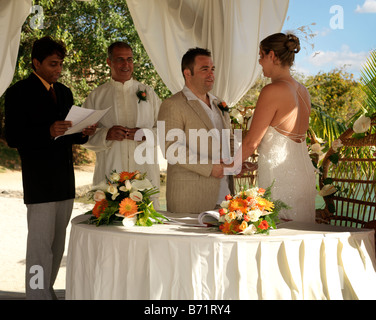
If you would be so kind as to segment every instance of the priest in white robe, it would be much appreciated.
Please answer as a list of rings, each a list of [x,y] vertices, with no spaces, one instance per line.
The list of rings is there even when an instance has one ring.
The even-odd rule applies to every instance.
[[[147,177],[155,187],[160,188],[160,174],[157,150],[157,119],[161,101],[152,88],[139,82],[132,78],[133,70],[133,53],[131,47],[123,42],[116,42],[109,47],[107,62],[111,69],[111,77],[110,81],[96,88],[90,93],[83,106],[85,108],[100,110],[112,107],[109,111],[99,122],[97,131],[84,146],[96,152],[96,160],[93,185],[98,185],[115,170],[119,173],[123,171],[131,172],[138,170],[142,173],[147,173]],[[159,209],[158,194],[153,197],[155,209]]]

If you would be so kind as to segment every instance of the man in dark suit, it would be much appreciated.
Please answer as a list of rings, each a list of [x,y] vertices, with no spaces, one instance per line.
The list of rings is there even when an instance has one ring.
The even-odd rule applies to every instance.
[[[47,36],[34,42],[32,53],[32,66],[34,71],[28,78],[18,82],[7,90],[5,98],[5,134],[8,145],[17,149],[21,158],[24,195],[24,201],[27,207],[28,231],[26,265],[26,298],[31,299],[56,299],[53,287],[60,265],[64,250],[65,242],[66,228],[70,219],[75,195],[75,184],[72,151],[72,145],[86,143],[89,135],[95,133],[95,126],[84,129],[81,133],[62,136],[55,140],[55,138],[64,134],[72,123],[64,120],[74,102],[71,90],[57,81],[60,76],[66,52],[64,44],[55,41]]]

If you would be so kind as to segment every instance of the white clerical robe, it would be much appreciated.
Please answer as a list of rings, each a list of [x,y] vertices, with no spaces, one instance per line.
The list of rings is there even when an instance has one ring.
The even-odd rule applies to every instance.
[[[96,160],[93,184],[97,185],[109,177],[112,171],[115,170],[119,173],[123,171],[131,172],[138,170],[142,173],[147,173],[147,177],[155,187],[160,188],[160,175],[157,150],[157,118],[161,102],[152,88],[137,81],[132,79],[123,83],[112,80],[98,87],[91,92],[83,105],[84,108],[100,110],[112,107],[109,111],[100,121],[96,132],[84,146],[87,148],[96,152]],[[147,137],[146,141],[136,141],[125,139],[122,141],[110,141],[106,140],[106,136],[109,129],[115,125],[119,125],[130,128],[140,127]],[[137,94],[139,90],[146,91],[146,101],[139,101]],[[158,208],[157,198],[154,198],[154,206]]]

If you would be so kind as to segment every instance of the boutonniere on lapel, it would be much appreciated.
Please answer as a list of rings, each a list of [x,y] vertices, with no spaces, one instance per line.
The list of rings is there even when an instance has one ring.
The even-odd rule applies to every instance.
[[[223,101],[221,102],[217,105],[220,110],[221,110],[223,115],[224,115],[225,112],[229,112],[229,108],[225,102]]]
[[[136,94],[139,99],[138,103],[140,103],[142,101],[147,101],[147,97],[146,90],[143,91],[139,89]]]

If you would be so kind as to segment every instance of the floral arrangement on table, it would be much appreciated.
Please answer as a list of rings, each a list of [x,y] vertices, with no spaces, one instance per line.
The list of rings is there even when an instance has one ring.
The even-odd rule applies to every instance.
[[[124,172],[118,173],[114,169],[109,178],[106,176],[106,181],[90,192],[90,195],[95,202],[94,208],[86,213],[92,215],[88,222],[98,225],[109,224],[122,221],[125,226],[137,225],[138,226],[151,226],[154,224],[159,224],[168,219],[154,209],[153,202],[149,199],[153,195],[159,193],[158,189],[152,185],[150,181],[146,178],[146,173],[142,175],[139,171],[131,172]]]
[[[235,196],[227,195],[221,205],[219,223],[219,229],[226,234],[243,234],[247,235],[256,234],[269,234],[270,229],[276,229],[276,225],[279,221],[278,214],[281,209],[290,209],[286,204],[279,200],[273,202],[271,199],[271,190],[272,186],[271,186],[265,190],[265,189],[255,187],[238,192]]]
[[[139,99],[138,103],[140,103],[142,101],[147,101],[147,95],[146,90],[143,91],[139,89],[136,93],[136,94]]]

